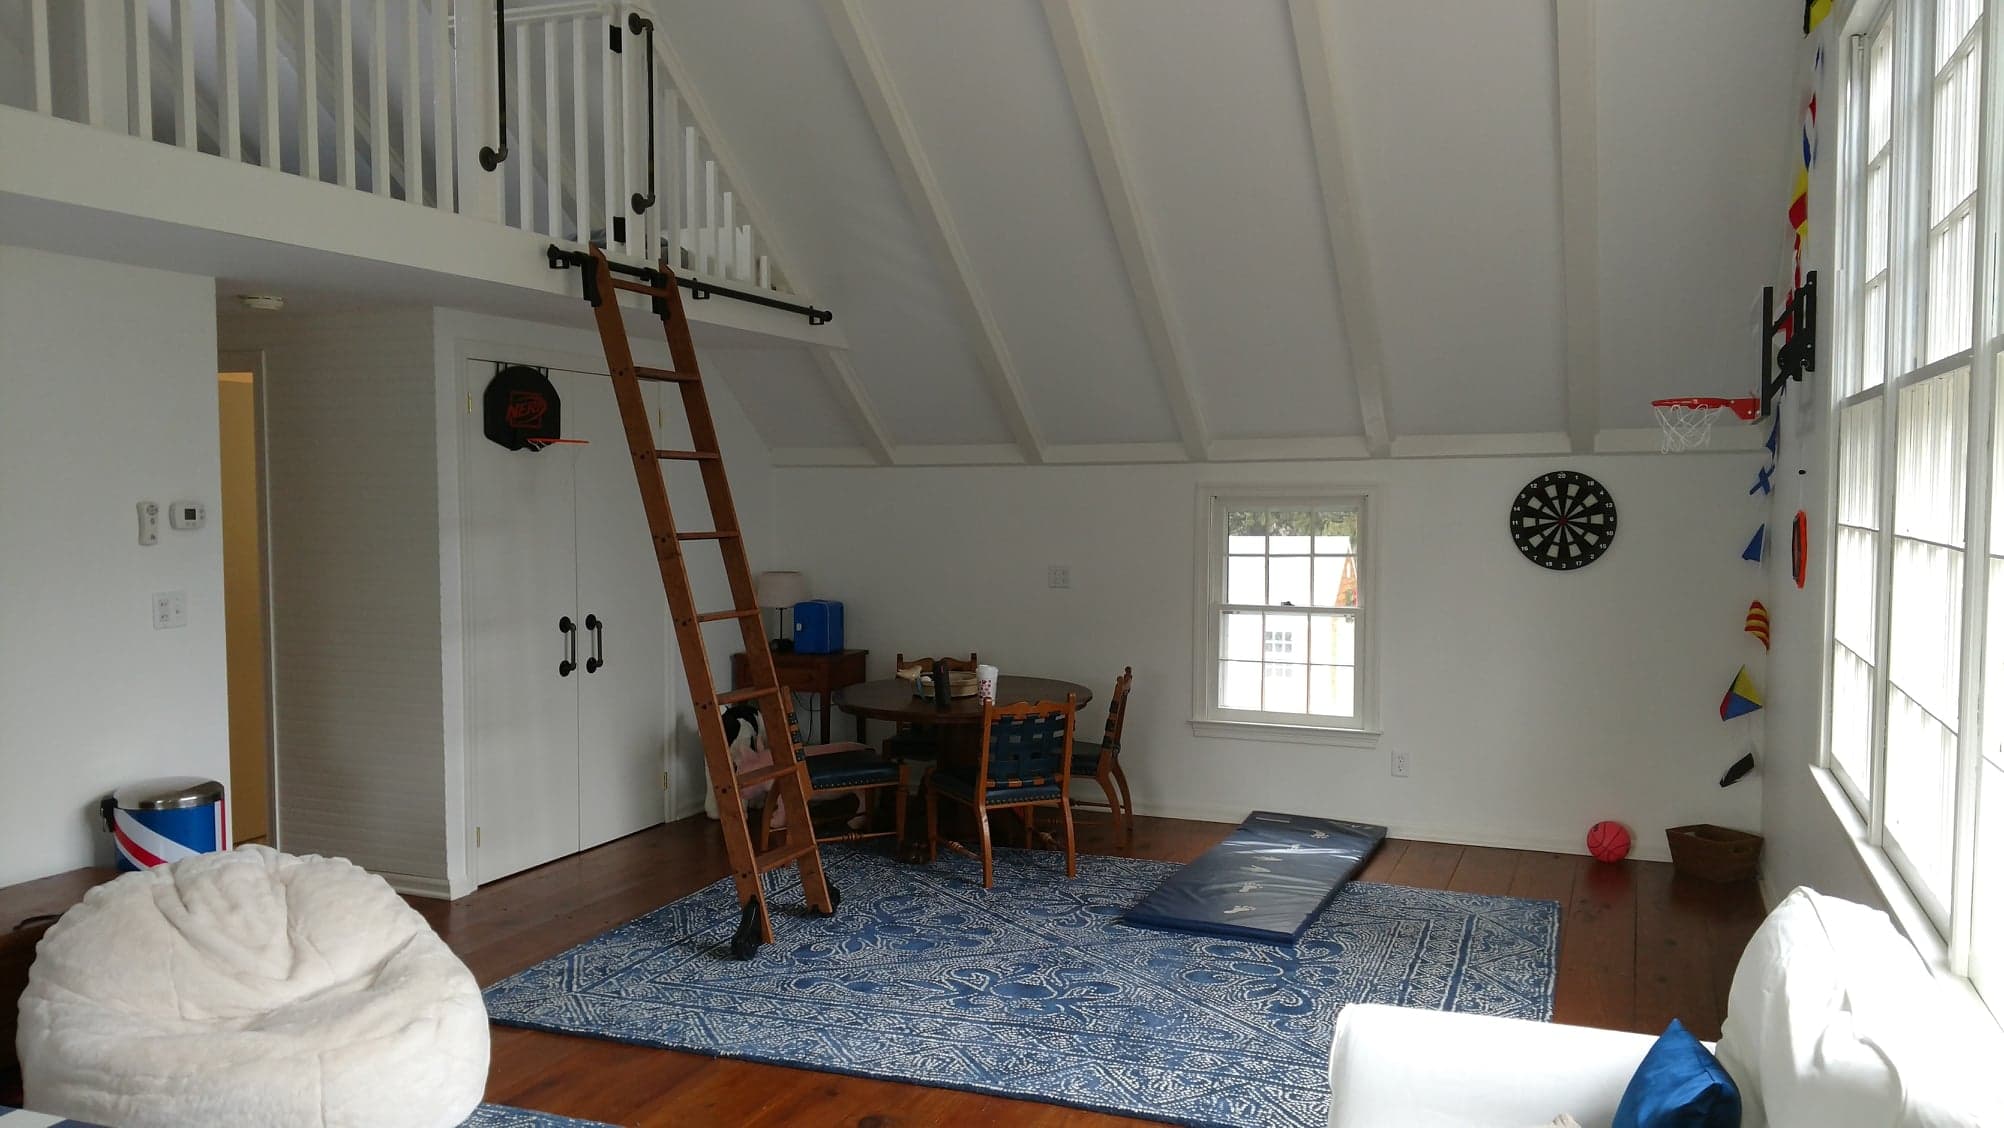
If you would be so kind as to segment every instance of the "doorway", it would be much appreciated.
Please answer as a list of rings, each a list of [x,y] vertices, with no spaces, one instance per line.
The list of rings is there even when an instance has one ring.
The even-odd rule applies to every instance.
[[[233,828],[232,842],[274,844],[270,742],[265,569],[264,565],[259,396],[261,362],[254,356],[223,356],[218,377],[220,463],[220,526],[223,545],[226,658],[229,715],[230,769],[229,806]]]

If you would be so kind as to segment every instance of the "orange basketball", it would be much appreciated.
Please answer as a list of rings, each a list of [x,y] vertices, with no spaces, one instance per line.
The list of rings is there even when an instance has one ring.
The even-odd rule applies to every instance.
[[[1587,845],[1590,853],[1599,861],[1612,863],[1620,861],[1628,855],[1631,845],[1631,835],[1626,827],[1615,821],[1603,821],[1592,825],[1587,836]]]

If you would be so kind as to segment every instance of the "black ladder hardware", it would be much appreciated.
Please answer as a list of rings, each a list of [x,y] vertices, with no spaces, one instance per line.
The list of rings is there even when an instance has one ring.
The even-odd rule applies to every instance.
[[[628,15],[628,29],[635,36],[646,35],[645,64],[647,112],[647,190],[644,196],[636,191],[630,199],[634,215],[642,215],[656,203],[656,143],[654,73],[654,23],[635,12]]]
[[[676,278],[664,263],[656,269],[628,267],[608,261],[601,249],[567,253],[552,245],[548,251],[552,267],[581,266],[608,365],[695,714],[695,720],[720,814],[720,826],[743,913],[730,947],[735,957],[747,960],[774,938],[763,875],[789,865],[798,865],[801,891],[810,909],[823,916],[833,914],[840,896],[826,876],[808,810],[809,783],[782,708],[781,689],[756,600],[752,573]],[[619,302],[600,299],[622,288],[650,295],[661,318],[674,367],[670,370],[642,369],[635,364]],[[660,449],[640,383],[646,373],[670,375],[681,396],[692,449]],[[662,467],[664,460],[692,461],[700,470],[712,529],[685,535],[677,529]],[[682,546],[686,540],[710,541],[720,552],[731,595],[730,608],[700,613],[695,605]],[[773,765],[739,775],[732,758],[724,714],[727,708],[755,702],[773,755]],[[735,620],[751,678],[749,688],[720,691],[714,682],[703,626]],[[785,841],[761,854],[755,849],[743,800],[744,789],[769,781],[774,787],[766,802],[780,802],[790,814]],[[585,623],[596,634],[600,625],[594,614]]]
[[[806,316],[812,326],[826,324],[834,318],[832,311],[775,298],[769,295],[681,277],[653,268],[631,266],[607,259],[606,266],[613,274],[639,279],[644,289],[618,279],[607,280],[604,289],[626,290],[658,297],[672,285],[690,291],[692,299],[715,295]],[[585,251],[569,251],[552,242],[545,250],[549,268],[560,270],[575,267],[582,271],[583,296],[595,309],[603,299],[598,275],[594,267],[594,253],[603,250],[595,246]],[[637,367],[635,372],[643,379],[680,381],[698,378],[669,370]],[[665,301],[657,301],[654,313],[667,318]]]

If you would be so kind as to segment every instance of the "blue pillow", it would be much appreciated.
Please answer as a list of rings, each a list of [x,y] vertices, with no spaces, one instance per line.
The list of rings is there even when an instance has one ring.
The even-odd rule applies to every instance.
[[[1675,1018],[1641,1061],[1621,1099],[1612,1128],[1739,1128],[1743,1108],[1736,1085],[1712,1053],[1682,1026]]]

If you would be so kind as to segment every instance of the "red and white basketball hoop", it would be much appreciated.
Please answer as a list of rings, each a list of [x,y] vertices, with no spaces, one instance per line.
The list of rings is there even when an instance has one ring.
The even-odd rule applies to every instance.
[[[1652,401],[1655,416],[1662,429],[1662,451],[1676,452],[1706,446],[1714,423],[1728,411],[1743,421],[1752,421],[1759,416],[1760,402],[1756,397],[1727,398],[1723,397],[1676,397]]]

